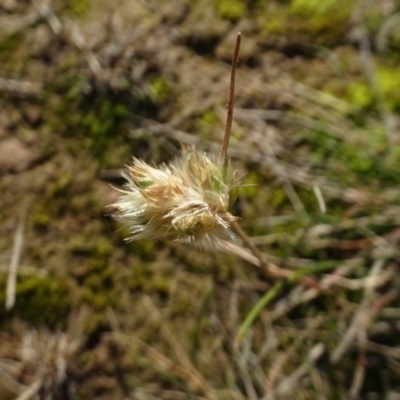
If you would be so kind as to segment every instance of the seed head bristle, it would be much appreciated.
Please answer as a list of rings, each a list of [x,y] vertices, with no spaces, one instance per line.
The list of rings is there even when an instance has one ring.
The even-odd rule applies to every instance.
[[[129,225],[131,235],[127,240],[135,240],[156,238],[179,241],[186,241],[204,247],[215,249],[223,246],[224,241],[239,241],[230,228],[231,222],[237,219],[228,212],[231,190],[241,184],[241,175],[219,159],[215,158],[210,158],[204,153],[200,153],[194,148],[183,150],[181,155],[169,164],[163,164],[156,168],[150,166],[143,161],[135,158],[124,176],[127,180],[127,190],[120,190],[123,194],[119,200],[113,205],[117,210],[116,216],[125,219]]]

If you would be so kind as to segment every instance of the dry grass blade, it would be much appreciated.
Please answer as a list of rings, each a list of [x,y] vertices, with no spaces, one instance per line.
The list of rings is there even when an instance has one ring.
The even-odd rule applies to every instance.
[[[3,91],[12,93],[19,96],[39,96],[42,92],[42,84],[38,83],[21,80],[10,79],[0,78],[0,90]]]
[[[26,15],[10,18],[11,17],[2,18],[0,22],[0,32],[1,36],[5,36],[12,35],[24,30],[33,25],[38,23],[44,17],[35,13]]]
[[[289,376],[280,382],[275,390],[273,394],[269,394],[262,399],[265,400],[272,400],[275,398],[274,394],[279,396],[287,396],[292,394],[296,389],[299,385],[298,384],[299,380],[306,375],[309,370],[312,369],[313,365],[323,354],[325,350],[325,346],[321,343],[316,343],[310,350],[306,360]]]
[[[118,338],[129,344],[139,344],[141,349],[159,366],[174,373],[178,377],[189,383],[192,388],[199,391],[204,394],[207,399],[214,400],[218,399],[215,392],[198,372],[188,358],[186,353],[182,349],[169,327],[165,326],[165,320],[161,325],[168,341],[175,352],[181,363],[178,364],[147,343],[136,337],[131,335],[127,335],[122,332],[114,313],[110,307],[107,311],[107,317],[113,329],[113,334]],[[145,303],[146,303],[149,308],[151,313],[156,316],[157,319],[161,318],[158,310],[148,297]]]
[[[366,373],[366,362],[367,362],[365,353],[363,350],[358,356],[358,358],[356,368],[353,376],[353,380],[351,386],[349,390],[349,398],[352,399],[357,399],[363,385]]]
[[[60,21],[48,4],[49,2],[45,0],[43,1],[31,0],[31,2],[36,9],[40,16],[47,21],[50,27],[54,34],[59,35],[61,32],[63,27]]]
[[[14,400],[29,400],[35,397],[41,388],[43,384],[42,380],[40,379],[33,383],[22,393]]]
[[[228,244],[227,248],[234,253],[247,260],[253,264],[263,268],[267,276],[284,278],[288,278],[292,276],[292,272],[278,267],[272,263],[266,261],[262,252],[256,247],[249,236],[244,232],[236,221],[232,221],[232,229],[250,250],[252,254],[242,249],[242,250],[233,244]],[[301,276],[298,278],[300,283],[307,287],[317,288],[315,289],[322,291],[318,283],[312,278],[308,276]]]
[[[46,20],[55,35],[60,35],[63,31],[67,32],[71,41],[74,45],[83,55],[94,77],[99,79],[104,77],[104,71],[98,59],[88,46],[86,40],[82,34],[78,25],[77,25],[71,20],[62,23],[61,21],[50,7],[44,2],[40,3],[36,1],[31,1],[36,8],[40,17]]]
[[[371,306],[374,293],[374,287],[366,286],[365,291],[364,298],[347,331],[344,335],[341,341],[330,357],[333,364],[338,363],[344,354],[358,337],[366,339],[366,330],[371,321],[374,317],[374,313],[372,313]],[[379,258],[375,263],[371,270],[370,277],[377,277],[381,272],[384,266],[385,261]]]
[[[161,314],[155,305],[149,297],[145,295],[145,304],[149,311],[156,319],[161,321],[161,328],[163,336],[168,342],[171,346],[183,367],[191,377],[196,386],[208,399],[213,400],[217,399],[215,392],[208,383],[197,370],[192,363],[189,358],[187,354],[184,350],[169,326],[167,321],[163,320]]]
[[[6,291],[6,298],[5,307],[7,311],[13,308],[15,301],[17,274],[18,269],[22,250],[24,234],[24,228],[26,216],[28,205],[25,203],[22,207],[20,213],[17,229],[15,234],[14,243],[11,255]]]

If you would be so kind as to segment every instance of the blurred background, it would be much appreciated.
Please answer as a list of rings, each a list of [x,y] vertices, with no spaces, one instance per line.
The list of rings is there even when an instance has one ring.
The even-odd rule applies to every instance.
[[[31,0],[0,0],[0,399],[174,399],[400,399],[400,300],[399,296],[400,182],[399,113],[400,109],[400,2],[396,0],[142,0]],[[195,145],[205,152],[218,154],[224,131],[231,59],[238,30],[243,34],[237,74],[235,111],[229,154],[234,165],[246,172],[246,183],[231,210],[266,260],[290,274],[288,279],[276,277],[233,254],[201,252],[183,245],[154,241],[125,242],[129,230],[109,216],[119,193],[110,186],[124,185],[119,172],[135,156],[155,165],[173,159],[183,145]]]

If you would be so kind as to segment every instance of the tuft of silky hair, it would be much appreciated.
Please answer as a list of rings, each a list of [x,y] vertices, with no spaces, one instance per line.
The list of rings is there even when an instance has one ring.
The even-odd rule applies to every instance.
[[[231,215],[228,211],[231,200],[232,189],[240,186],[242,176],[237,170],[232,171],[230,165],[216,158],[210,158],[204,153],[200,153],[194,148],[183,150],[180,156],[168,164],[163,164],[156,168],[148,165],[142,160],[134,158],[131,165],[127,166],[128,172],[122,174],[127,180],[127,190],[118,190],[123,194],[116,203],[111,205],[117,209],[115,216],[124,219],[129,226],[131,235],[127,240],[151,239],[162,239],[189,242],[203,248],[216,249],[223,247],[226,242],[238,242],[237,238],[231,229],[230,224],[238,218]]]

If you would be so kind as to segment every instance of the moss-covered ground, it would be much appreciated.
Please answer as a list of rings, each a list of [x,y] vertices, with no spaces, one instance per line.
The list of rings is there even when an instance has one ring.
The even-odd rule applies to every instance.
[[[101,399],[400,399],[400,283],[399,278],[400,206],[400,91],[400,33],[398,26],[399,1],[279,0],[74,1],[6,1],[0,7],[0,398],[78,400]],[[285,281],[233,254],[203,252],[186,246],[158,241],[125,242],[129,230],[109,215],[119,193],[112,187],[124,184],[119,172],[134,156],[151,163],[166,162],[177,155],[182,144],[194,144],[208,152],[218,154],[224,130],[231,58],[237,31],[242,31],[242,49],[237,73],[235,114],[229,153],[235,166],[245,171],[248,185],[241,188],[231,211],[241,218],[240,224],[269,261],[293,275]],[[10,265],[16,254],[17,235],[24,240],[19,255],[14,307],[5,310]]]

